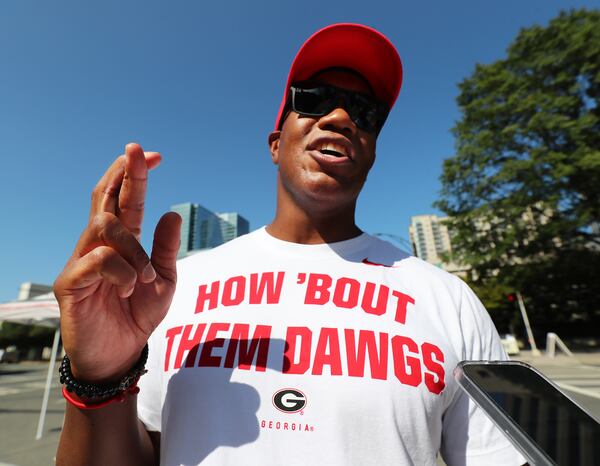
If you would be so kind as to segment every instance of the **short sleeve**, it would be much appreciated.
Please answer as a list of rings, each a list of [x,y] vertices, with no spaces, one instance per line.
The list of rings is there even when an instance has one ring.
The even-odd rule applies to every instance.
[[[141,377],[138,383],[140,390],[137,403],[138,418],[142,421],[148,431],[161,431],[162,395],[161,391],[162,387],[162,365],[160,356],[162,352],[158,343],[155,332],[148,341],[149,351],[148,360],[146,366],[148,372]]]
[[[443,425],[441,454],[448,466],[469,466],[473,465],[500,466],[521,465],[527,462],[524,458],[487,416],[485,412],[474,403],[462,389],[458,388],[451,403],[445,412],[442,421]],[[507,360],[508,358],[502,346],[499,336],[489,315],[482,304],[469,287],[463,283],[460,304],[460,324],[463,335],[464,345],[463,352],[464,360]]]

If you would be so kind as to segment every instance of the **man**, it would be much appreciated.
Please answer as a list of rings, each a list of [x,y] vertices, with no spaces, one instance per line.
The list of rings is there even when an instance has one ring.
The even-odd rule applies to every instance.
[[[294,60],[269,146],[273,163],[278,167],[276,215],[271,225],[212,250],[175,263],[181,222],[176,214],[165,214],[157,226],[150,260],[139,244],[147,171],[159,164],[160,156],[132,143],[101,179],[93,194],[90,221],[54,288],[61,307],[64,348],[70,360],[62,365],[67,411],[57,459],[58,464],[154,464],[211,464],[404,464],[433,465],[440,450],[448,464],[521,464],[521,460],[507,441],[456,387],[451,371],[462,359],[499,359],[505,357],[491,320],[473,293],[458,279],[360,231],[354,220],[356,201],[375,158],[376,138],[399,92],[402,75],[401,62],[393,45],[381,33],[361,25],[339,24],[318,31],[303,46]],[[133,383],[142,371],[147,340],[151,351],[137,396]]]

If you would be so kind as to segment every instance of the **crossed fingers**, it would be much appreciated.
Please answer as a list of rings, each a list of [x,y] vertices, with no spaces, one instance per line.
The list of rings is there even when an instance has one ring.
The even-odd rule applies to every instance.
[[[144,152],[138,144],[127,144],[126,153],[117,158],[98,183],[93,191],[89,224],[79,240],[75,250],[75,257],[82,258],[95,249],[109,247],[122,257],[123,261],[112,259],[110,263],[120,267],[127,266],[131,269],[130,273],[136,273],[139,280],[145,283],[150,282],[157,276],[147,254],[140,244],[148,171],[160,163],[160,154],[155,152]]]

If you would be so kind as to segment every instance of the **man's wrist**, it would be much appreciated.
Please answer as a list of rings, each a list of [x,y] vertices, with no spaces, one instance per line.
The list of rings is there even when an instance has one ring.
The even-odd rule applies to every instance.
[[[76,378],[72,372],[69,358],[66,354],[59,368],[60,380],[66,391],[76,396],[78,400],[87,401],[102,401],[113,397],[125,392],[135,385],[140,376],[146,372],[145,367],[148,355],[148,345],[145,345],[140,356],[137,361],[126,374],[121,377],[106,382],[92,383]]]

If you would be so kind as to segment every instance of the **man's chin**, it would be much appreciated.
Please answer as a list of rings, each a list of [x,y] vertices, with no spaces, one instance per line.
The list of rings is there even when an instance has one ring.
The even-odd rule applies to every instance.
[[[344,180],[337,176],[324,173],[319,173],[318,175],[312,176],[310,180],[306,185],[305,194],[318,204],[326,204],[333,207],[337,205],[341,206],[353,203],[357,198],[360,191],[360,187],[350,185]]]

